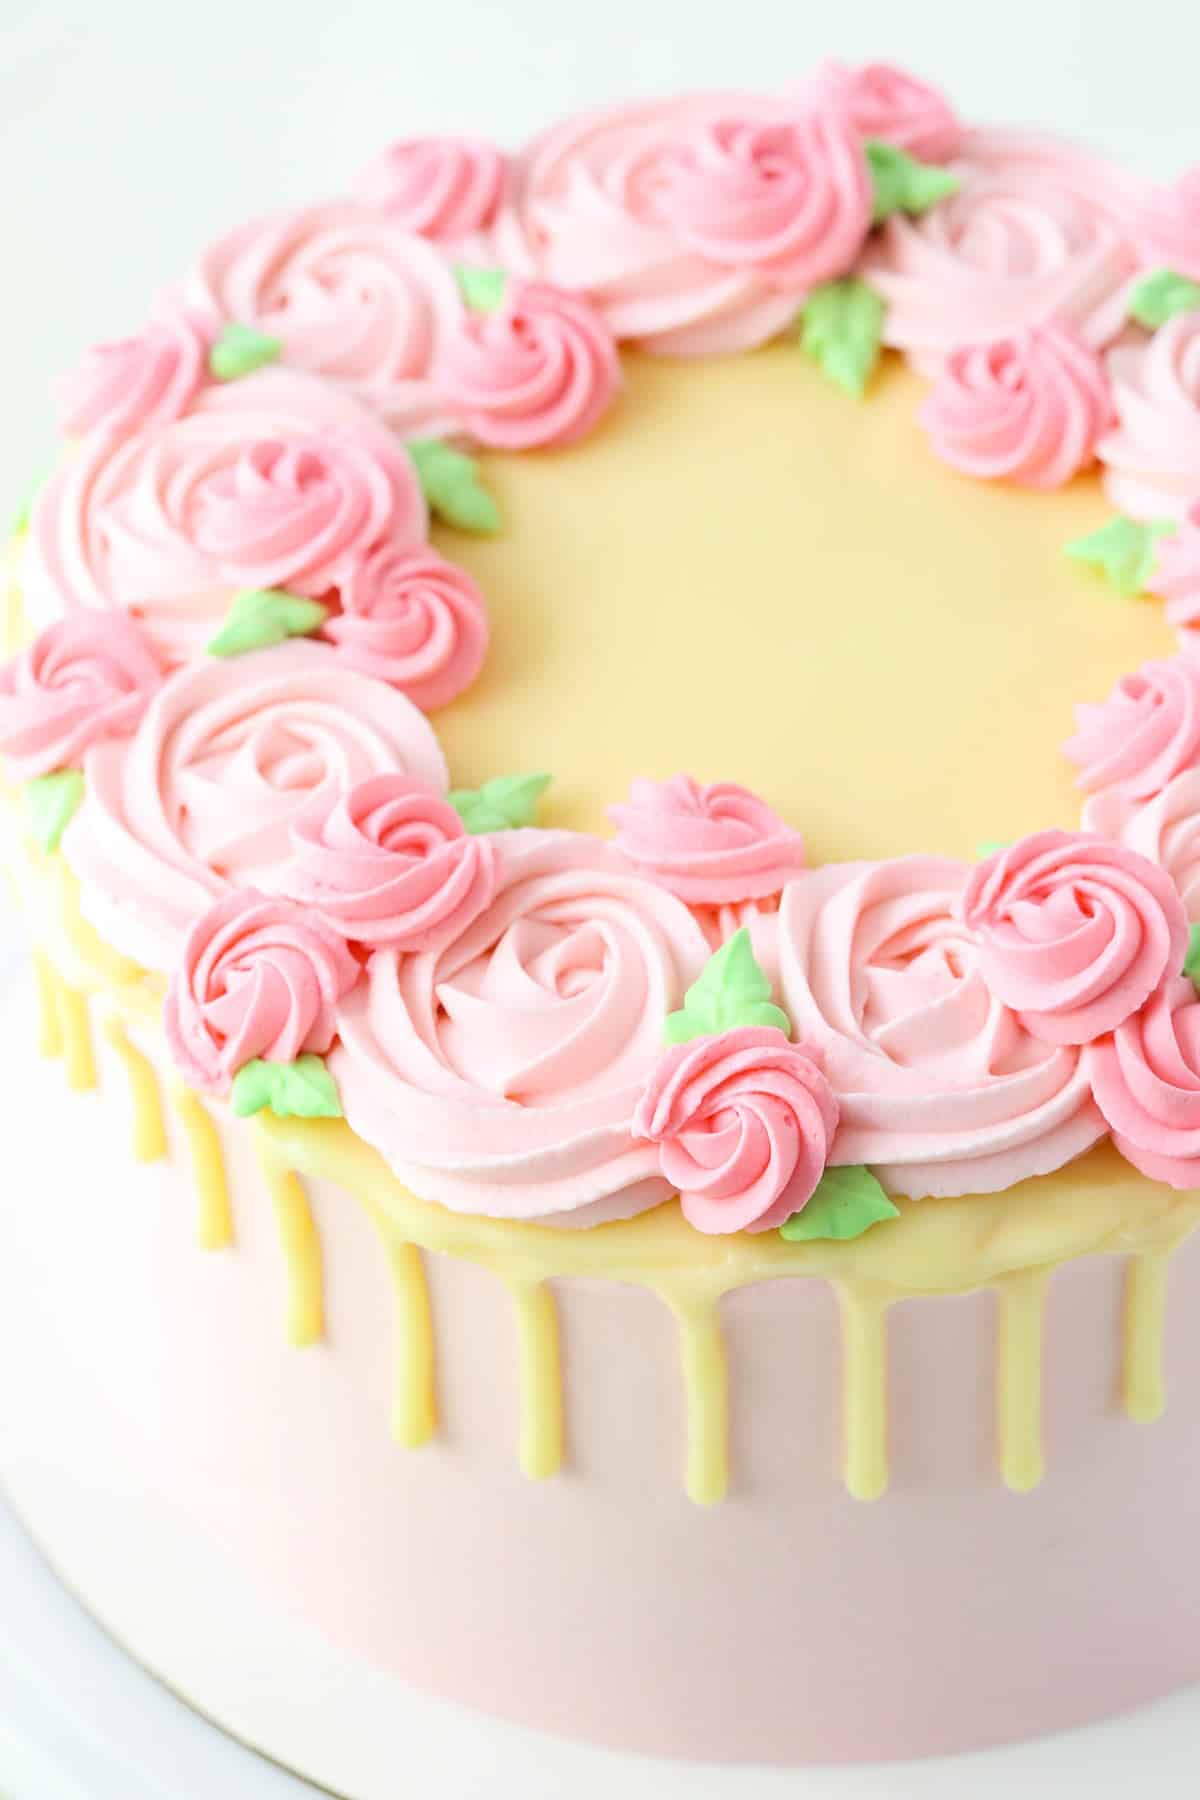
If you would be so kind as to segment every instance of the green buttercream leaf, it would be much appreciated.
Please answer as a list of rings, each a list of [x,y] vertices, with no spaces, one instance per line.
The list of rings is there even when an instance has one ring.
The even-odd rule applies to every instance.
[[[24,789],[26,820],[30,835],[43,852],[49,854],[57,849],[64,831],[82,800],[84,789],[84,777],[79,769],[69,768],[55,771],[27,781]]]
[[[219,657],[231,657],[282,642],[289,638],[308,635],[320,628],[327,616],[327,608],[317,601],[281,590],[263,589],[245,589],[237,592],[220,632],[207,645],[208,654]]]
[[[874,187],[873,222],[877,224],[897,212],[916,215],[958,191],[961,186],[960,178],[945,168],[920,162],[894,145],[878,140],[869,140],[864,147]]]
[[[885,305],[877,294],[865,281],[851,277],[820,285],[811,292],[801,312],[801,348],[814,359],[826,375],[853,396],[860,397],[879,358]]]
[[[474,311],[489,312],[497,310],[503,303],[507,282],[507,278],[503,270],[475,268],[463,265],[455,265],[454,272],[461,295],[468,306]]]
[[[448,795],[449,802],[459,814],[469,833],[479,834],[520,828],[532,824],[535,818],[538,801],[552,780],[549,774],[498,776],[475,790],[455,790]]]
[[[874,1225],[899,1216],[898,1209],[887,1196],[877,1179],[865,1166],[845,1166],[826,1169],[808,1203],[779,1228],[780,1237],[790,1242],[821,1240],[850,1240],[860,1236]]]
[[[1093,532],[1070,542],[1065,546],[1066,554],[1100,570],[1116,590],[1124,595],[1136,595],[1144,590],[1155,564],[1155,545],[1158,539],[1175,531],[1176,527],[1172,521],[1141,523],[1118,516]]]
[[[978,860],[982,861],[989,857],[1010,847],[1010,842],[1003,840],[984,840],[975,846],[975,855]]]
[[[238,322],[231,322],[222,328],[209,354],[208,367],[213,378],[223,382],[240,378],[279,358],[284,347],[281,340]]]
[[[1130,294],[1128,311],[1133,320],[1153,331],[1178,313],[1200,309],[1200,284],[1167,268],[1151,272],[1139,281]]]
[[[232,1085],[231,1104],[234,1114],[244,1117],[268,1108],[278,1117],[335,1118],[343,1116],[336,1085],[321,1056],[303,1053],[292,1064],[254,1059],[239,1068]]]
[[[771,983],[756,959],[748,930],[742,927],[709,960],[695,983],[687,991],[683,1008],[667,1016],[664,1027],[665,1041],[671,1045],[745,1026],[777,1028],[790,1037],[792,1028],[787,1014],[771,1001]]]
[[[1189,931],[1189,944],[1183,967],[1182,972],[1200,991],[1200,924],[1191,924]]]
[[[495,500],[480,481],[476,461],[437,438],[410,441],[406,447],[414,463],[419,480],[430,509],[447,523],[467,531],[485,535],[495,533],[500,527],[500,514]]]
[[[37,498],[48,477],[44,474],[30,481],[10,516],[9,525],[9,535],[16,536],[28,530]]]

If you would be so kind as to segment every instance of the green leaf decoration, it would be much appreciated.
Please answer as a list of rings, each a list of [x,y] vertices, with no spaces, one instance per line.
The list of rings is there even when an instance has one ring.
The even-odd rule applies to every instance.
[[[64,831],[83,799],[84,777],[79,769],[69,768],[55,771],[33,779],[25,783],[24,794],[27,827],[30,835],[43,852],[50,854],[57,849]]]
[[[916,216],[961,188],[961,179],[945,168],[920,162],[892,144],[879,140],[869,140],[864,147],[874,187],[873,223],[877,224],[897,212]]]
[[[283,341],[241,323],[231,322],[222,328],[209,354],[208,367],[213,378],[223,382],[240,378],[279,358],[283,349]]]
[[[33,510],[39,494],[47,479],[48,475],[41,475],[30,482],[10,515],[9,524],[9,532],[11,536],[16,536],[28,530],[31,520]]]
[[[438,439],[411,440],[406,447],[414,463],[421,486],[431,510],[448,524],[473,533],[489,535],[499,530],[501,521],[497,503],[480,481],[476,461]]]
[[[475,790],[454,790],[447,797],[471,835],[522,828],[534,822],[538,802],[553,777],[547,774],[498,776]]]
[[[1192,924],[1189,929],[1189,943],[1182,970],[1183,975],[1192,981],[1193,985],[1200,991],[1200,924]]]
[[[984,840],[975,846],[975,855],[978,861],[982,861],[993,855],[1010,848],[1010,842],[1005,840]]]
[[[1178,313],[1200,309],[1200,284],[1166,267],[1152,272],[1140,280],[1132,291],[1129,301],[1129,316],[1148,329],[1155,330]]]
[[[664,1027],[665,1041],[672,1046],[702,1036],[711,1036],[740,1026],[773,1027],[791,1036],[791,1023],[786,1013],[771,1001],[771,983],[756,959],[748,930],[742,927],[709,960],[696,982],[687,991],[683,1008],[667,1016]]]
[[[1155,543],[1162,537],[1173,534],[1177,526],[1171,521],[1141,523],[1118,516],[1092,533],[1071,541],[1065,546],[1066,554],[1101,571],[1115,590],[1129,596],[1142,593],[1155,566]]]
[[[242,1118],[268,1108],[278,1117],[335,1118],[343,1116],[336,1085],[321,1056],[303,1053],[291,1064],[254,1058],[237,1071],[232,1085],[231,1102],[233,1112]]]
[[[827,1167],[808,1203],[779,1228],[779,1235],[788,1242],[823,1240],[853,1240],[875,1225],[899,1216],[898,1209],[887,1196],[878,1180],[865,1166]]]
[[[827,376],[854,397],[860,397],[879,358],[884,314],[884,302],[867,283],[853,276],[816,287],[809,296],[800,314],[800,337],[803,350],[812,357]]]
[[[463,265],[455,265],[454,274],[461,294],[468,307],[475,311],[488,312],[498,310],[503,302],[508,279],[502,270],[475,268]]]
[[[327,616],[327,608],[317,601],[281,590],[263,589],[243,589],[235,594],[230,610],[220,631],[207,645],[208,654],[219,657],[230,657],[282,642],[289,638],[308,635],[320,628]]]

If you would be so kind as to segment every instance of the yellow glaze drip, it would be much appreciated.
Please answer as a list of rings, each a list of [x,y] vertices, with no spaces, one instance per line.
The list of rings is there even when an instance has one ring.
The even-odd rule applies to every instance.
[[[33,957],[38,1005],[38,1047],[40,1055],[51,1060],[63,1054],[63,1039],[58,1007],[59,978],[50,960],[42,950],[34,950]]]
[[[67,1083],[73,1091],[87,1091],[96,1088],[97,1082],[87,995],[59,979],[57,990],[57,1007]]]
[[[166,1130],[158,1079],[152,1063],[134,1046],[119,1016],[110,1016],[104,1021],[105,1036],[124,1064],[128,1079],[133,1110],[132,1148],[135,1159],[143,1163],[161,1159],[167,1152]]]
[[[1131,1258],[1127,1268],[1124,1307],[1123,1405],[1130,1418],[1149,1423],[1162,1415],[1166,1402],[1163,1362],[1169,1249],[1152,1249]]]
[[[519,1465],[529,1479],[542,1479],[557,1473],[562,1464],[564,1431],[558,1315],[554,1296],[547,1283],[518,1280],[509,1282],[515,1308],[519,1354],[520,1410]]]
[[[677,1321],[686,1405],[686,1434],[685,1489],[691,1501],[710,1506],[724,1499],[728,1486],[728,1366],[719,1313],[719,1295],[689,1295],[671,1285],[661,1290]]]
[[[999,1287],[997,1394],[998,1457],[1004,1482],[1014,1492],[1027,1492],[1039,1485],[1044,1472],[1041,1425],[1043,1325],[1049,1270],[1036,1269],[1009,1275]]]
[[[320,1244],[307,1195],[299,1175],[281,1158],[268,1137],[257,1136],[260,1160],[274,1209],[286,1266],[288,1293],[286,1323],[287,1340],[298,1348],[316,1343],[324,1336],[323,1277]]]
[[[172,1085],[172,1100],[187,1141],[198,1205],[197,1237],[200,1247],[207,1250],[225,1249],[234,1243],[234,1228],[222,1147],[217,1129],[204,1104],[192,1091],[178,1082]]]
[[[850,1495],[865,1502],[881,1497],[887,1489],[889,1474],[887,1435],[887,1358],[886,1325],[888,1299],[876,1291],[837,1284],[842,1322],[844,1370],[844,1481]]]
[[[421,1250],[413,1244],[390,1240],[384,1233],[395,1291],[398,1346],[396,1384],[392,1415],[392,1434],[398,1443],[412,1449],[428,1443],[436,1433],[435,1342],[427,1280]]]

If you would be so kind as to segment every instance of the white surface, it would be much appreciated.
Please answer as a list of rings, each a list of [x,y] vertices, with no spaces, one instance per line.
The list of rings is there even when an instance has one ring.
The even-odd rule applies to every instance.
[[[842,0],[834,7],[784,0],[719,8],[712,0],[611,0],[590,10],[571,0],[341,0],[207,0],[201,8],[163,7],[158,0],[58,0],[53,6],[0,8],[0,164],[5,170],[0,513],[16,499],[52,454],[46,383],[89,339],[137,326],[150,291],[179,269],[199,242],[248,212],[334,193],[387,137],[444,124],[513,138],[578,104],[680,85],[765,84],[798,75],[823,54],[895,56],[946,85],[970,116],[1057,125],[1105,147],[1146,172],[1166,175],[1200,156],[1195,100],[1200,14],[1184,0],[1002,0],[989,21],[959,0]],[[0,1792],[6,1800],[180,1800],[184,1766],[187,1800],[265,1800],[306,1791],[211,1731],[108,1644],[65,1595],[8,1520],[0,1523]],[[1200,1697],[1190,1695],[1097,1730],[961,1763],[797,1774],[775,1786],[797,1800],[987,1800],[1125,1797],[1134,1783],[1151,1800],[1183,1800],[1200,1777]],[[409,1729],[423,1787],[411,1800],[460,1800],[483,1791],[555,1800],[569,1788],[576,1799],[739,1800],[746,1783],[728,1772],[673,1780],[654,1766],[615,1778],[612,1759],[514,1734],[500,1757],[491,1731],[414,1701]],[[15,932],[0,913],[0,977]]]

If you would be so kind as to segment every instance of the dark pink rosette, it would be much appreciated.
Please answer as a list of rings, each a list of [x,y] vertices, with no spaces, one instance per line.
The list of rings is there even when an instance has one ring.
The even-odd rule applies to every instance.
[[[357,188],[361,202],[386,214],[390,222],[402,230],[437,240],[457,241],[491,225],[504,188],[507,158],[493,145],[483,140],[449,136],[436,136],[394,141],[364,171]]]
[[[78,364],[58,381],[56,388],[58,423],[64,434],[78,438],[98,430],[113,438],[129,435],[148,425],[167,423],[183,414],[207,378],[207,361],[214,333],[203,319],[176,306],[165,310],[137,335],[96,345],[86,351]]]
[[[45,628],[28,647],[0,669],[0,750],[17,780],[26,780],[78,762],[86,749],[103,739],[133,732],[164,673],[160,659],[140,627],[130,616],[75,612]]]
[[[383,542],[355,565],[339,590],[343,610],[330,618],[324,630],[348,664],[399,689],[426,713],[446,705],[474,682],[484,662],[489,639],[486,601],[468,572],[444,559],[433,549]]]
[[[1163,661],[1148,662],[1134,673],[1120,678],[1105,702],[1076,706],[1077,733],[1063,745],[1064,754],[1079,766],[1078,785],[1090,793],[1116,789],[1130,800],[1147,800],[1157,794],[1177,775],[1200,763],[1200,660],[1185,654]]]
[[[1166,980],[1137,1014],[1087,1048],[1083,1057],[1096,1102],[1111,1129],[1117,1150],[1138,1170],[1151,1179],[1185,1191],[1200,1188],[1200,999],[1190,979],[1180,976]]]

